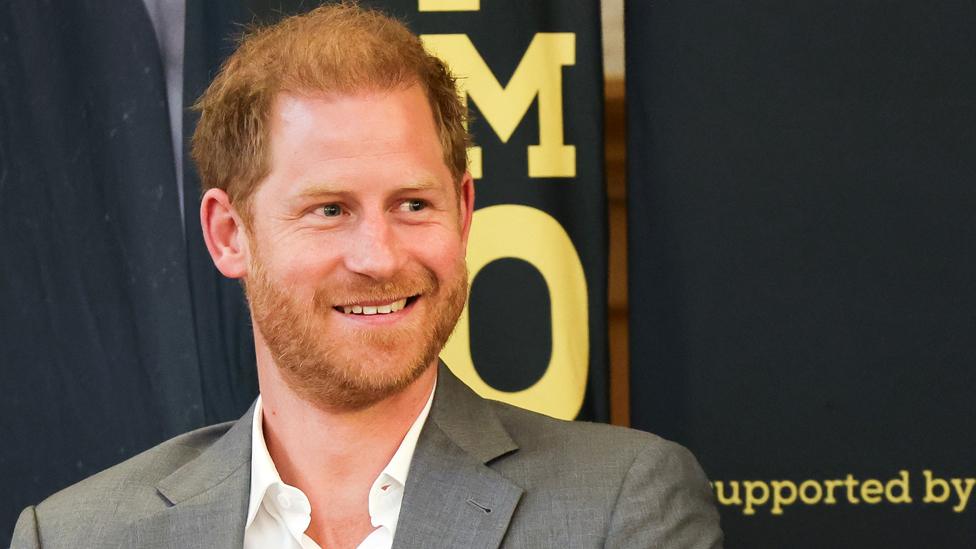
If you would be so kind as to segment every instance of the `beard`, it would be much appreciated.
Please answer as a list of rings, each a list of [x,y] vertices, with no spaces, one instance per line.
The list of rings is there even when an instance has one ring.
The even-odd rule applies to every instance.
[[[365,408],[403,390],[422,375],[434,363],[456,324],[467,297],[467,274],[464,260],[460,259],[452,279],[440,282],[431,270],[420,267],[398,275],[394,280],[378,281],[351,274],[349,279],[318,288],[310,301],[300,302],[272,279],[255,252],[244,287],[254,321],[265,340],[281,376],[290,389],[302,399],[324,410],[357,410]],[[408,308],[409,316],[392,325],[353,327],[338,316],[335,305],[370,301],[390,302],[407,296],[421,296]],[[422,311],[412,308],[422,304]]]

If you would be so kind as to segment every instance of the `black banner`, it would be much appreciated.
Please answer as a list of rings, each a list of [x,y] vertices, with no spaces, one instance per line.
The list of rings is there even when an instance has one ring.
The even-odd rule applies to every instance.
[[[791,3],[629,2],[626,15],[629,122],[630,291],[633,425],[682,441],[698,455],[715,486],[730,547],[971,547],[976,541],[976,448],[973,437],[976,337],[976,230],[972,221],[976,202],[976,9],[971,2],[817,2]]]

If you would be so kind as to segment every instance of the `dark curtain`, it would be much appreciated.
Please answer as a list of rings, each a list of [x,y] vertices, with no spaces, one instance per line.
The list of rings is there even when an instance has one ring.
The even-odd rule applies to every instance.
[[[0,503],[0,540],[8,538],[19,510],[60,488],[117,462],[168,437],[204,424],[202,385],[195,342],[163,77],[154,31],[141,2],[36,2],[24,0],[0,2],[0,279],[0,467],[5,495]]]

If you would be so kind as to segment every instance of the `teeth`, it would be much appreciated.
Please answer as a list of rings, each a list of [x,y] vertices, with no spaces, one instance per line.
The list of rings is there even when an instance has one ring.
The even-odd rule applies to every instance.
[[[362,306],[358,305],[348,306],[342,306],[342,309],[345,314],[362,314],[366,315],[385,314],[393,313],[405,309],[407,299],[403,299],[387,304],[375,306]]]

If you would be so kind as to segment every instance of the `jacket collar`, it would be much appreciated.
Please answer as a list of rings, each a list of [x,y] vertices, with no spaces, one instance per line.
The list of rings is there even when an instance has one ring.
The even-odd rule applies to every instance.
[[[246,517],[250,482],[250,443],[254,409],[253,404],[246,414],[231,426],[229,430],[201,454],[159,482],[155,488],[172,506],[162,511],[139,520],[129,526],[128,537],[121,547],[173,548],[243,547],[244,522]]]
[[[500,545],[523,490],[487,466],[491,461],[516,451],[518,447],[487,403],[461,382],[441,363],[439,367],[438,385],[429,419],[422,432],[410,469],[393,548],[428,547],[473,547],[494,548]]]
[[[501,542],[522,492],[520,488],[487,466],[493,460],[516,451],[518,447],[487,403],[456,378],[444,364],[439,364],[437,388],[429,417],[422,431],[411,463],[393,547],[497,547]],[[157,490],[173,506],[131,525],[125,546],[201,548],[242,546],[250,483],[251,430],[254,406],[207,450],[157,484]]]

